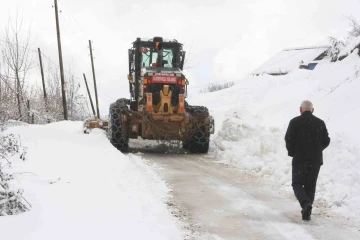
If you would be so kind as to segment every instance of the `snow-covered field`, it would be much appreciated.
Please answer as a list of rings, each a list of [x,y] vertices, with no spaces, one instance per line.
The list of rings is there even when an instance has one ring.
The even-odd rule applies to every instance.
[[[9,128],[5,133],[13,133],[21,139],[21,144],[27,147],[26,160],[10,159],[13,163],[11,169],[4,170],[15,174],[16,180],[11,183],[24,189],[24,197],[32,206],[30,210],[22,214],[4,217],[0,217],[0,225],[1,239],[8,240],[32,239],[36,240],[63,239],[183,239],[183,233],[181,225],[171,213],[166,203],[170,199],[169,190],[164,182],[157,176],[152,168],[146,164],[145,160],[132,154],[124,155],[118,151],[110,144],[103,131],[95,129],[92,133],[87,135],[82,133],[82,122],[68,122],[64,121],[43,126],[31,125],[24,125]]]
[[[315,210],[321,204],[336,213],[342,214],[347,217],[353,217],[360,223],[360,137],[358,124],[360,116],[359,96],[360,88],[360,59],[357,49],[342,61],[333,63],[328,60],[320,61],[314,71],[299,69],[294,69],[286,76],[276,76],[264,75],[257,77],[250,77],[241,81],[234,87],[217,92],[204,94],[199,98],[188,99],[190,104],[202,104],[208,106],[216,121],[216,133],[212,139],[212,150],[216,151],[217,159],[222,162],[233,165],[269,180],[276,184],[287,193],[292,193],[291,180],[291,158],[287,156],[284,137],[290,119],[300,114],[299,109],[300,103],[307,99],[313,101],[315,110],[314,114],[325,121],[331,138],[330,146],[324,151],[324,164],[321,169],[317,187]]]

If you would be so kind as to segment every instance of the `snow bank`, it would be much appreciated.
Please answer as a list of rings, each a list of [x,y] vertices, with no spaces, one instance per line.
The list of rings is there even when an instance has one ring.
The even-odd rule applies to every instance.
[[[267,74],[276,73],[287,73],[295,69],[299,69],[299,63],[302,61],[307,64],[308,62],[312,61],[327,50],[330,47],[326,46],[320,46],[316,47],[300,48],[285,49],[274,56],[267,61],[253,72],[252,74],[258,74],[269,73]]]
[[[169,211],[165,202],[169,199],[169,190],[165,184],[146,163],[142,158],[131,154],[124,155],[111,146],[103,131],[96,129],[88,135],[82,133],[82,122],[68,122],[64,121],[43,126],[18,126],[10,128],[6,131],[20,136],[23,145],[27,146],[27,160],[13,165],[13,171],[19,173],[15,176],[24,189],[24,196],[32,206],[30,211],[20,215],[0,218],[1,234],[3,239],[92,239],[182,239],[182,233],[179,225]]]
[[[207,103],[216,120],[217,133],[213,138],[213,150],[221,162],[233,165],[279,184],[286,191],[292,194],[291,181],[291,158],[287,156],[284,137],[290,119],[300,114],[299,105],[303,100],[308,99],[314,103],[315,114],[326,122],[331,139],[330,145],[324,152],[324,164],[321,170],[318,184],[316,200],[318,204],[322,200],[328,208],[345,215],[353,217],[360,221],[360,137],[358,124],[360,116],[359,98],[360,86],[360,59],[356,50],[350,56],[340,62],[331,63],[327,60],[320,61],[318,67],[313,71],[297,69],[285,76],[273,76],[265,75],[246,79],[232,88],[210,94],[203,94],[200,100],[196,100],[196,104]]]

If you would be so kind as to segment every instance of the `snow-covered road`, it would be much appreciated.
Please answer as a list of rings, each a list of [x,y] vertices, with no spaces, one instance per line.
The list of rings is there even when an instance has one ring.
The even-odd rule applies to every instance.
[[[47,240],[84,239],[88,240],[113,239],[139,240],[144,239],[169,240],[177,240],[184,239],[176,218],[170,212],[166,202],[168,198],[169,190],[164,183],[144,160],[133,155],[124,155],[111,145],[104,132],[98,129],[94,129],[91,134],[83,134],[82,129],[82,122],[65,121],[44,125],[29,125],[21,123],[15,127],[10,127],[4,134],[13,133],[27,149],[25,162],[14,155],[11,159],[11,167],[6,165],[2,170],[15,175],[16,179],[10,184],[24,189],[24,197],[31,205],[30,211],[14,216],[0,217],[0,239],[7,240]]]
[[[173,205],[180,209],[198,234],[193,235],[195,239],[305,239],[360,239],[360,229],[341,217],[329,216],[325,209],[315,208],[313,212],[313,220],[308,223],[302,221],[298,204],[293,197],[279,191],[277,186],[266,183],[263,179],[254,177],[240,170],[227,165],[214,162],[213,154],[205,155],[192,155],[182,152],[175,154],[169,152],[165,154],[151,148],[141,149],[140,155],[158,167],[158,172],[173,190]]]

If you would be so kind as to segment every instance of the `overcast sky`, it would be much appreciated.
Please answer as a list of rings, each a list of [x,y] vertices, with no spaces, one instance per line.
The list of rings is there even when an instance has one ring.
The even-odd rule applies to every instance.
[[[322,44],[326,44],[327,36],[345,37],[348,26],[347,16],[356,16],[360,7],[360,0],[216,0],[172,0],[168,1],[152,0],[133,0],[129,1],[115,0],[59,0],[61,36],[63,45],[64,65],[66,69],[72,68],[80,81],[84,72],[92,82],[88,43],[89,38],[93,41],[97,79],[99,87],[101,114],[107,114],[109,104],[121,97],[128,97],[127,70],[128,62],[127,49],[131,47],[131,43],[138,37],[150,38],[154,36],[161,36],[168,39],[174,38],[183,43],[188,54],[187,65],[187,77],[190,82],[189,88],[197,88],[210,82],[237,80],[241,79],[273,55],[285,48]],[[9,15],[15,15],[17,8],[27,24],[31,24],[31,47],[35,49],[39,47],[58,64],[57,45],[53,0],[0,0],[0,20],[4,28]]]

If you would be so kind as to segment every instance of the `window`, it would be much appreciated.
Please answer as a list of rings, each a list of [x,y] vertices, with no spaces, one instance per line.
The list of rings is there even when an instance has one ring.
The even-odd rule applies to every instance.
[[[151,67],[153,63],[157,63],[159,52],[154,52],[152,48],[142,48],[142,67]],[[173,49],[163,49],[162,53],[163,67],[173,67]]]
[[[171,49],[163,49],[163,55],[164,67],[174,67],[172,66],[173,60],[173,50]]]

